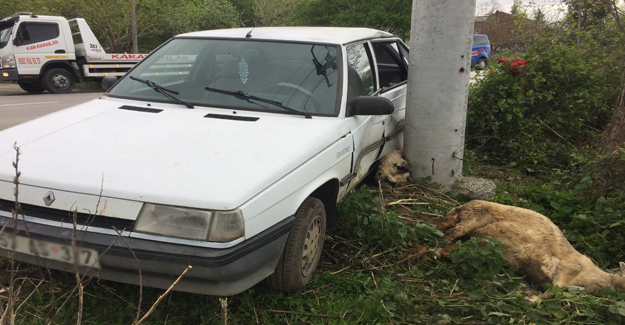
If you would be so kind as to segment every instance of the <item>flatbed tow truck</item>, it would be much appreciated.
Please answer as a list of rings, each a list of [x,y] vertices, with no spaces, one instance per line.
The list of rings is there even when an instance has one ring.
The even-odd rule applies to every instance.
[[[63,17],[53,16],[39,16],[28,13],[18,13],[0,20],[0,81],[17,81],[21,88],[30,93],[41,93],[45,91],[52,93],[67,93],[72,91],[76,83],[91,81],[100,81],[106,76],[122,76],[148,54],[114,54],[106,53],[85,20],[81,17],[69,20]]]

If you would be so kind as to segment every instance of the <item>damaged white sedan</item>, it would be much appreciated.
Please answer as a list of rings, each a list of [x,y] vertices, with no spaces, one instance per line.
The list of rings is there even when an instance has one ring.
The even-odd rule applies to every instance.
[[[0,253],[7,257],[14,249],[16,260],[72,272],[76,270],[119,282],[139,284],[138,268],[142,271],[142,285],[167,289],[188,265],[192,266],[174,290],[222,296],[239,293],[262,281],[275,290],[294,292],[304,287],[314,275],[321,255],[326,228],[335,218],[336,206],[384,155],[403,146],[408,49],[400,40],[387,32],[358,28],[253,28],[196,32],[176,36],[149,55],[100,98],[0,132],[0,227]],[[20,147],[19,168],[19,213],[17,226],[11,212],[15,207],[14,142]],[[73,250],[71,237],[75,236],[78,247]]]

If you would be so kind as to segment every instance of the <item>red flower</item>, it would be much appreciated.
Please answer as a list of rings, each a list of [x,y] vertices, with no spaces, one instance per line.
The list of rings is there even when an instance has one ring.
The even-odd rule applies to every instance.
[[[499,58],[498,57],[497,62],[503,64],[504,68],[508,70],[512,75],[519,76],[522,71],[522,69],[526,67],[527,61],[525,60],[521,61],[516,58],[509,59],[509,60],[505,58]]]

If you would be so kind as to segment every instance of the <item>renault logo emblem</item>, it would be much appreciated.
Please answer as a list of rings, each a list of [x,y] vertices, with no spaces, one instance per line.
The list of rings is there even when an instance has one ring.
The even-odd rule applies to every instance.
[[[55,197],[53,192],[51,191],[49,191],[44,197],[43,199],[46,206],[50,206],[55,200]]]

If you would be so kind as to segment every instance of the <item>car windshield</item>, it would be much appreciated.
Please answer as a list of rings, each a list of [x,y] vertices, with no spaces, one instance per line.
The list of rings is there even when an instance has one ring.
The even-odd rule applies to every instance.
[[[337,65],[339,52],[337,46],[331,45],[240,40],[188,39],[183,38],[170,41],[135,67],[127,76],[108,92],[110,96],[155,101],[168,101],[163,96],[144,83],[133,81],[129,76],[151,81],[159,85],[177,92],[176,97],[194,105],[233,109],[258,110],[279,113],[292,114],[296,112],[283,109],[267,101],[271,101],[300,112],[305,112],[314,115],[336,115],[339,78]],[[243,97],[231,95],[233,93],[247,94]]]
[[[6,46],[10,37],[14,23],[8,23],[10,24],[6,24],[0,25],[0,48],[2,48]]]

